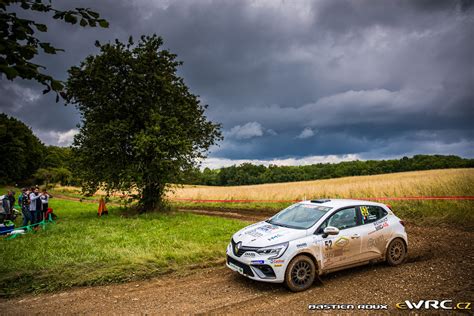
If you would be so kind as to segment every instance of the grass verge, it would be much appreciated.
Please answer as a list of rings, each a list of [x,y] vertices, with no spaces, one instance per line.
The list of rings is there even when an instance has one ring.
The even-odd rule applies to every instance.
[[[185,271],[197,266],[210,266],[225,259],[225,248],[232,234],[248,224],[241,221],[183,213],[175,214],[147,214],[138,216],[124,217],[122,208],[110,208],[110,215],[100,218],[96,217],[97,205],[57,199],[53,199],[49,202],[59,217],[57,223],[48,225],[45,229],[10,240],[0,240],[1,261],[0,268],[0,295],[9,296],[27,292],[49,291],[84,285],[94,285],[134,280],[175,271]]]

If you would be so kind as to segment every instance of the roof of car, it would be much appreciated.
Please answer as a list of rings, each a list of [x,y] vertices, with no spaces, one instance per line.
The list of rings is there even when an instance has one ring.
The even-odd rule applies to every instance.
[[[364,205],[385,206],[384,204],[379,203],[370,201],[351,199],[311,199],[313,200],[308,200],[302,201],[299,203],[325,206],[334,208],[338,208],[347,206]]]

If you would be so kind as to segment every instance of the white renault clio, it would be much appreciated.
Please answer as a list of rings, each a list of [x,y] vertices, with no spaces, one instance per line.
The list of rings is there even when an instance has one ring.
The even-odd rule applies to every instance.
[[[303,291],[312,286],[316,276],[351,267],[384,260],[390,265],[402,264],[406,256],[408,243],[403,221],[396,217],[390,208],[383,204],[366,201],[356,200],[330,199],[332,200],[313,200],[300,202],[292,205],[267,220],[246,227],[234,234],[227,248],[227,267],[252,279],[266,282],[283,283],[292,291]]]

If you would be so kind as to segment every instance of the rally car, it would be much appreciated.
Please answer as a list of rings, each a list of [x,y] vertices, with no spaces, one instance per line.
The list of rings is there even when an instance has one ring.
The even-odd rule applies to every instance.
[[[311,287],[315,279],[319,275],[373,262],[384,261],[393,266],[401,264],[407,256],[408,242],[403,221],[399,219],[387,205],[367,201],[339,199],[321,199],[304,201],[294,204],[265,221],[259,222],[246,227],[234,234],[227,248],[227,267],[253,280],[277,283],[284,283],[291,291],[302,291]]]

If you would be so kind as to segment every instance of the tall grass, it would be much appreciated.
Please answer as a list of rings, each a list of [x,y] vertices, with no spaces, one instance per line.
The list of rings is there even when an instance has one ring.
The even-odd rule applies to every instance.
[[[170,198],[209,199],[223,199],[280,200],[309,199],[319,197],[346,198],[391,197],[413,196],[474,195],[474,169],[445,169],[441,170],[418,171],[378,175],[350,177],[322,180],[242,186],[216,187],[212,186],[202,186],[177,188]]]
[[[80,285],[102,284],[114,281],[124,281],[157,275],[171,271],[185,271],[195,266],[209,266],[225,257],[225,248],[232,234],[247,224],[241,221],[188,214],[148,214],[130,217],[124,216],[119,208],[112,208],[108,216],[97,218],[97,204],[52,199],[50,203],[59,217],[58,223],[48,225],[45,229],[10,240],[0,239],[1,262],[0,267],[0,294],[4,296],[24,292],[50,290]]]
[[[282,209],[292,203],[272,202],[267,201],[299,200],[323,197],[328,198],[358,198],[424,196],[474,196],[474,169],[446,169],[441,170],[420,171],[379,175],[351,177],[325,180],[257,185],[247,186],[217,187],[203,186],[178,188],[171,198],[180,198],[202,200],[210,199],[235,200],[247,199],[252,200],[266,200],[262,202],[242,203],[215,203],[175,201],[176,207],[189,208],[230,210],[235,209],[253,210],[264,215],[270,215]],[[444,201],[387,201],[393,208],[397,215],[412,222],[423,224],[459,225],[468,229],[474,228],[474,201]]]

